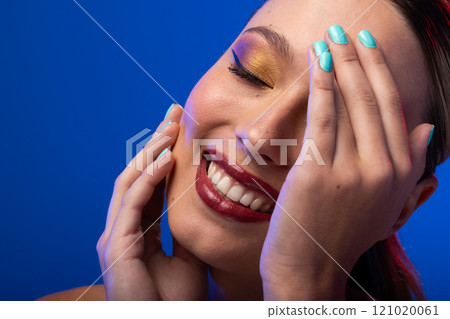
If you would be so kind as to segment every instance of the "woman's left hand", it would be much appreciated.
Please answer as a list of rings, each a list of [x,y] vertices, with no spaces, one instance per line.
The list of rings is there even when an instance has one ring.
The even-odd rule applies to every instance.
[[[317,146],[325,165],[320,167],[315,160],[300,163],[307,150],[302,150],[297,164],[292,167],[281,190],[264,245],[260,265],[264,288],[265,299],[328,300],[345,298],[345,288],[348,275],[359,257],[378,241],[385,239],[396,232],[406,221],[412,211],[403,208],[424,170],[428,142],[432,124],[419,124],[408,137],[401,101],[393,78],[380,48],[366,47],[359,40],[353,44],[347,35],[348,44],[334,44],[327,33],[325,37],[334,61],[333,70],[326,72],[318,63],[312,63],[317,57],[312,46],[307,50],[310,67],[310,92],[308,108],[308,120],[304,138]],[[328,53],[321,55],[324,63]],[[311,159],[318,159],[310,152]],[[313,144],[304,143],[304,148]]]

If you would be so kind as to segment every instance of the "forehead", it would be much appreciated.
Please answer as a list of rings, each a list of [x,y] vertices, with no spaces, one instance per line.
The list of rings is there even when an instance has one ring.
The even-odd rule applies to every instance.
[[[340,24],[346,31],[353,42],[357,41],[357,34],[363,29],[368,29],[374,36],[379,46],[383,51],[403,101],[406,115],[410,118],[408,124],[419,121],[427,92],[425,83],[426,73],[425,63],[420,45],[416,37],[400,13],[389,1],[382,0],[326,0],[269,0],[255,15],[246,28],[264,25],[283,35],[290,42],[295,55],[294,70],[301,70],[307,68],[306,49],[316,41],[323,39],[326,31],[332,24]]]

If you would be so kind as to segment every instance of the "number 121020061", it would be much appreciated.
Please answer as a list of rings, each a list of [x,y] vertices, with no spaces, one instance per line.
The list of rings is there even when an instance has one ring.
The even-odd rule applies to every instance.
[[[412,316],[416,315],[421,316],[425,315],[430,316],[438,316],[438,310],[437,305],[431,306],[410,305],[396,306],[388,305],[390,306],[377,305],[373,305],[373,311],[374,309],[373,315],[377,316],[378,315],[382,316],[403,315],[407,316],[408,315]]]

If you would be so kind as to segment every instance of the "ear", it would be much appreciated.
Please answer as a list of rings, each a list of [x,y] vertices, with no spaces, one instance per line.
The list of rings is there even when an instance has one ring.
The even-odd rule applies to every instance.
[[[393,234],[399,230],[409,219],[412,215],[422,204],[426,202],[435,191],[438,186],[438,180],[436,176],[433,175],[426,178],[415,186],[415,187],[407,199],[405,204],[396,222],[393,226],[389,235],[389,236]]]

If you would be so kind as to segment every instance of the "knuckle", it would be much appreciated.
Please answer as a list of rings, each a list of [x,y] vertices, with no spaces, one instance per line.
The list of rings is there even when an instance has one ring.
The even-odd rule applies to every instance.
[[[359,62],[358,56],[357,56],[356,52],[353,52],[344,54],[338,56],[337,59],[339,63],[352,63]]]
[[[390,90],[382,95],[383,100],[387,101],[389,108],[388,106],[388,111],[392,113],[391,114],[395,116],[399,116],[403,117],[403,105],[401,99],[397,90]]]
[[[369,181],[372,184],[377,184],[375,185],[384,184],[388,184],[394,181],[394,171],[391,160],[381,160],[383,161],[379,161],[373,165],[373,169],[370,170]]]
[[[116,261],[118,256],[120,256],[119,254],[115,253],[115,250],[113,249],[108,249],[108,251],[105,251],[104,254],[103,259],[105,266],[105,267],[109,267],[111,265]]]
[[[119,258],[120,258],[122,250],[121,247],[120,242],[118,239],[112,240],[110,238],[110,242],[108,246],[104,251],[103,254],[103,258],[105,265],[111,265]]]
[[[122,174],[124,173],[122,173],[118,175],[114,182],[114,187],[118,187],[122,181],[123,180],[123,176]]]
[[[127,190],[124,194],[121,200],[121,209],[127,209],[129,207],[130,203],[130,196],[131,198],[130,190]]]
[[[114,183],[114,188],[117,189],[121,189],[128,186],[127,176],[126,176],[125,172],[122,172],[116,179]]]
[[[336,126],[336,115],[330,112],[326,113],[327,112],[322,112],[319,114],[317,114],[312,117],[312,123],[314,123],[314,125],[320,129],[326,129],[324,130],[334,129]]]
[[[104,261],[106,265],[112,265],[119,261],[124,261],[131,258],[135,258],[138,253],[143,250],[144,246],[144,236],[138,236],[135,234],[129,234],[131,235],[122,236],[115,239],[104,253]]]
[[[327,76],[329,74],[322,74],[315,77],[314,78],[312,84],[313,85],[313,89],[317,90],[322,91],[334,92],[334,84],[333,79]]]
[[[365,87],[359,87],[361,88],[356,88],[353,93],[353,99],[354,99],[361,102],[369,107],[375,107],[377,106],[377,102],[375,97],[371,90]]]
[[[409,157],[404,160],[397,170],[398,170],[398,174],[400,177],[401,178],[408,178],[412,176],[414,176],[414,169],[413,164],[410,158]]]
[[[103,250],[104,242],[104,233],[102,233],[102,234],[98,240],[96,246],[96,250],[99,255],[100,255]]]

